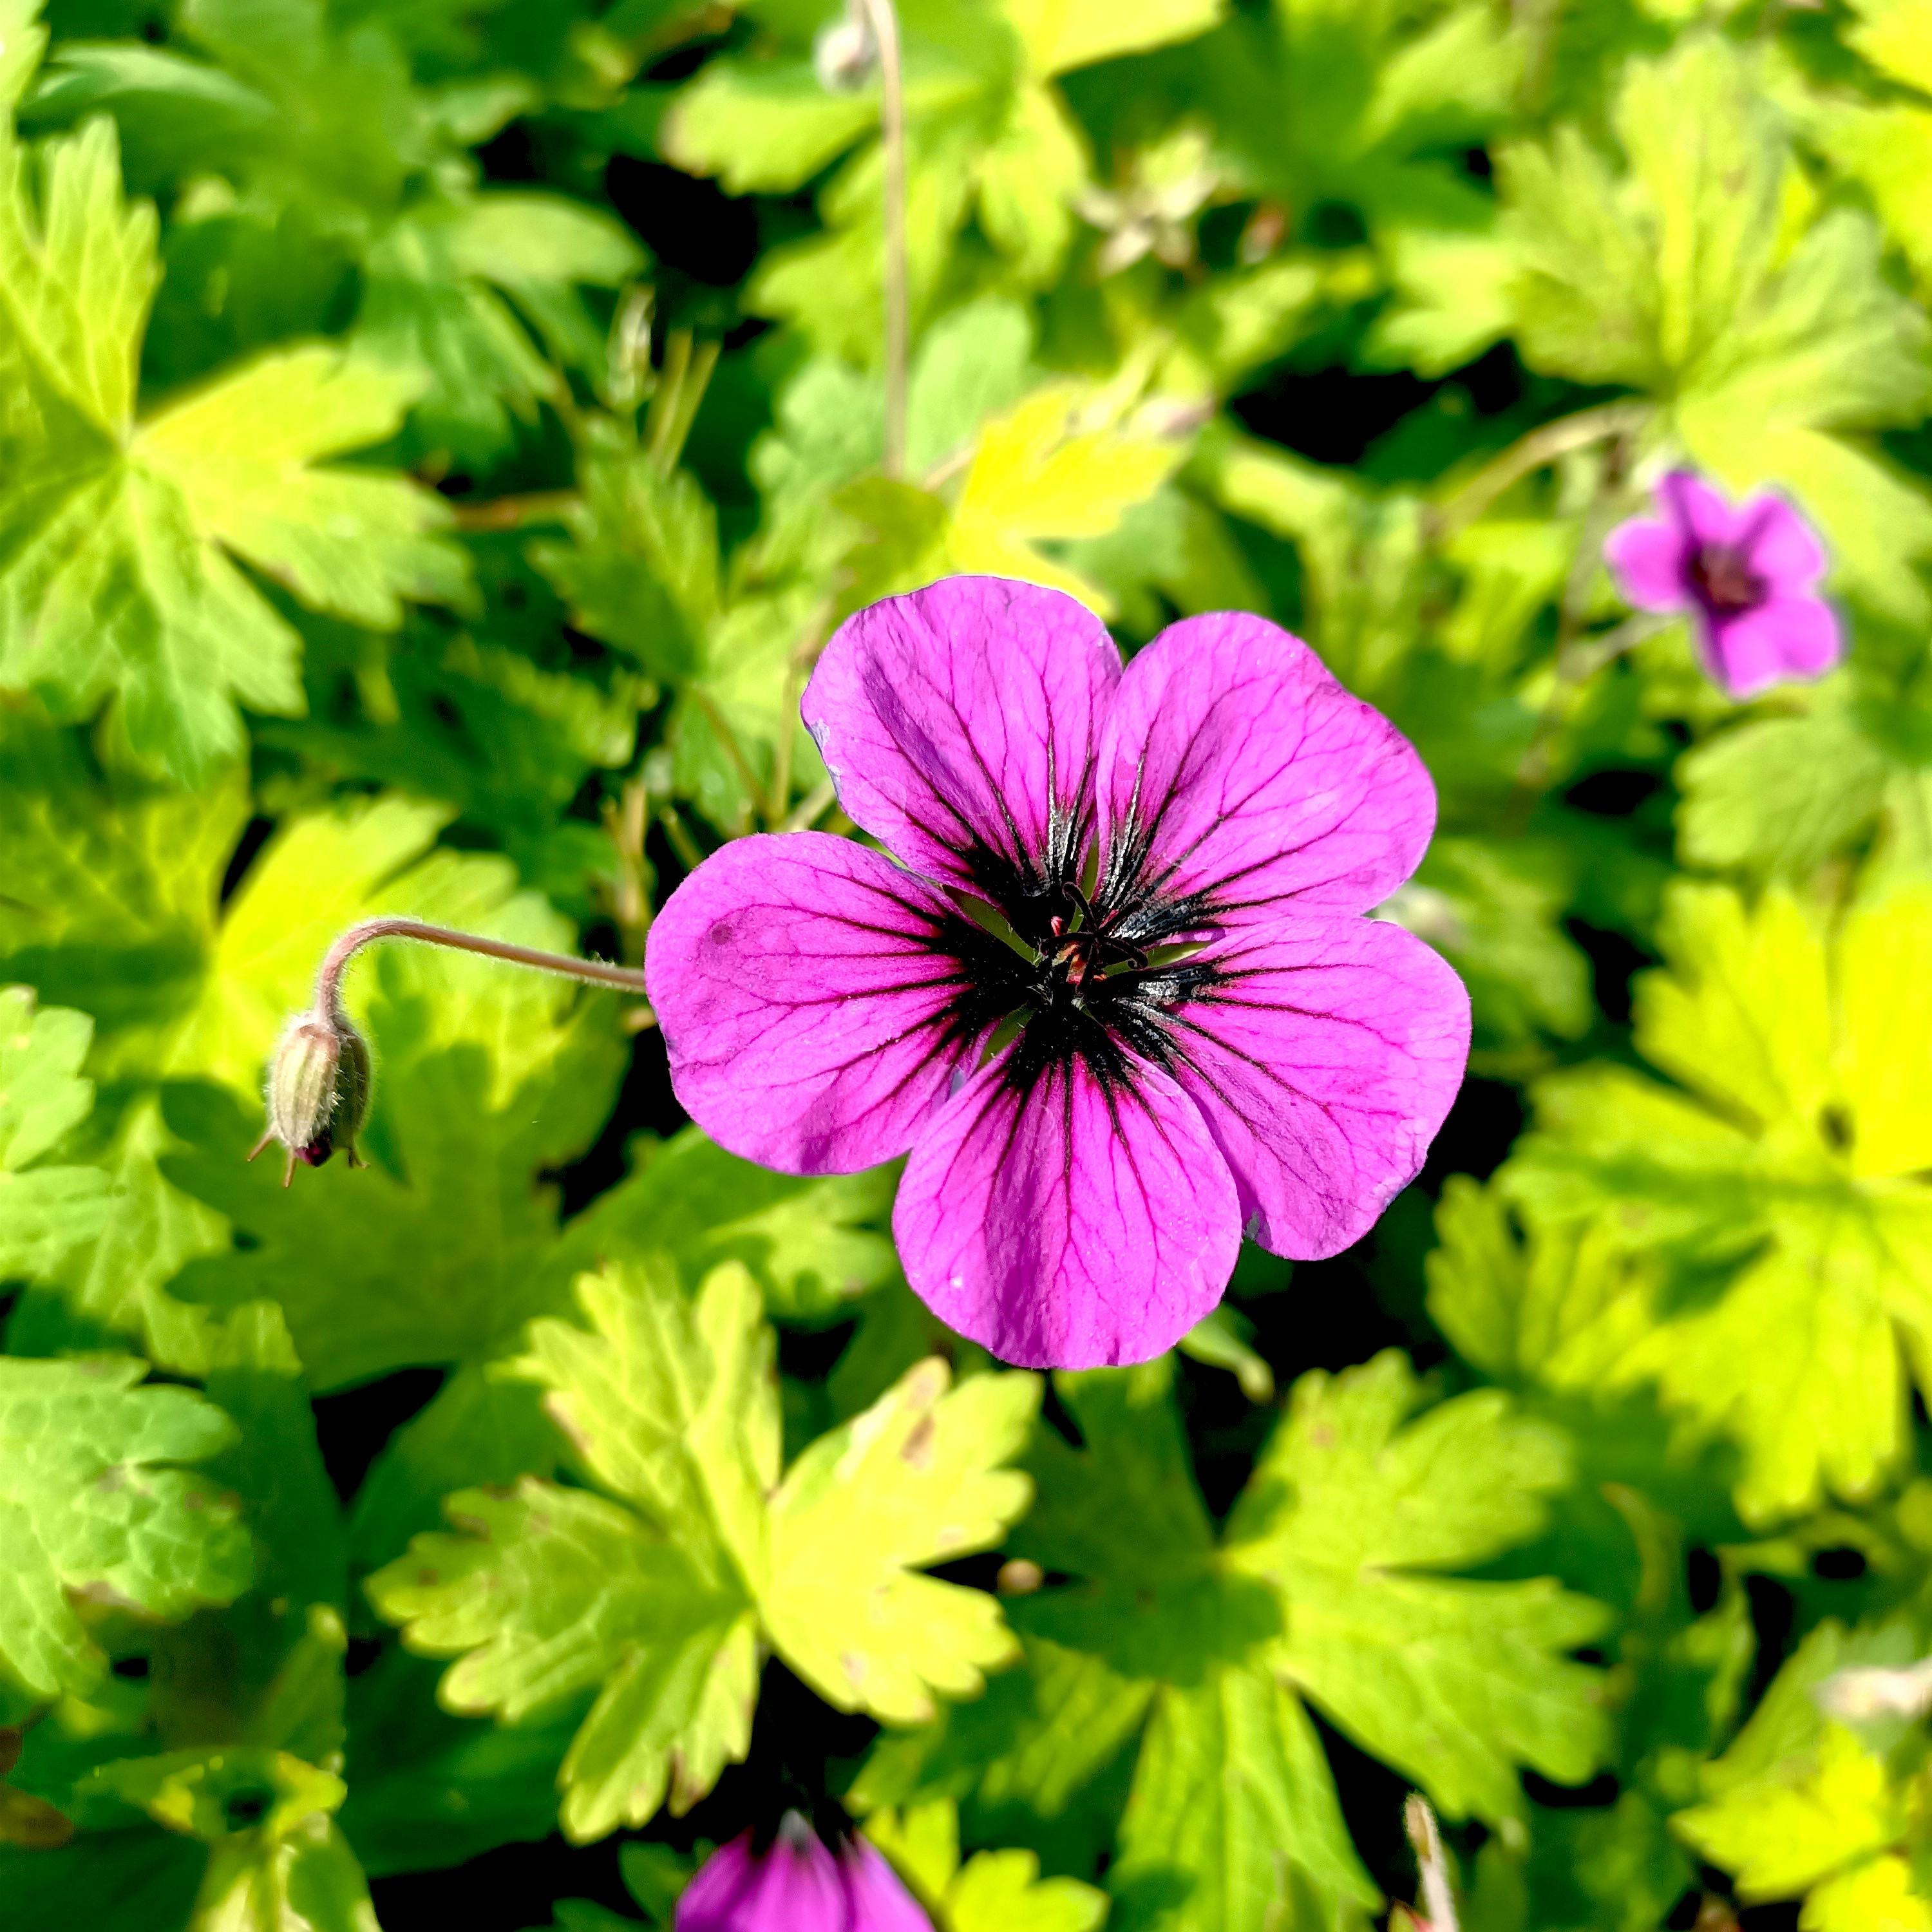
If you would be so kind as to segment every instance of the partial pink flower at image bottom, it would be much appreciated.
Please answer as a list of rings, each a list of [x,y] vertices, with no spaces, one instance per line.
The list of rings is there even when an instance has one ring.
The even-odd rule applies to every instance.
[[[770,1846],[758,1850],[749,1832],[718,1849],[693,1879],[678,1903],[674,1932],[933,1932],[931,1922],[878,1850],[863,1838],[853,1834],[829,1849],[800,1814],[788,1812]]]
[[[1709,482],[1679,470],[1666,476],[1657,489],[1658,517],[1628,520],[1610,533],[1604,544],[1604,556],[1626,600],[1640,610],[1688,613],[1694,620],[1706,670],[1735,699],[1753,698],[1784,681],[1815,678],[1836,666],[1844,652],[1838,616],[1816,592],[1828,561],[1820,540],[1798,512],[1778,496],[1761,492],[1734,507]]]
[[[1434,788],[1414,749],[1376,710],[1346,692],[1303,642],[1256,616],[1217,614],[1174,624],[1125,665],[1102,625],[1063,593],[1000,579],[961,576],[856,613],[826,646],[802,706],[849,817],[894,855],[818,832],[741,838],[702,863],[670,898],[650,933],[647,980],[680,1102],[718,1143],[749,1160],[798,1174],[849,1172],[908,1153],[893,1225],[908,1283],[944,1322],[1010,1364],[1075,1367],[1144,1360],[1170,1346],[1220,1300],[1245,1231],[1267,1250],[1298,1259],[1330,1256],[1358,1240],[1418,1171],[1461,1082],[1469,1039],[1468,996],[1448,964],[1403,928],[1364,917],[1414,872],[1434,826]]]

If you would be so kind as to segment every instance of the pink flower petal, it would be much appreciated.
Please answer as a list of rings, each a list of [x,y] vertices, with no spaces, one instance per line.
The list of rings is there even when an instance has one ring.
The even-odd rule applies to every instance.
[[[790,1816],[766,1852],[754,1855],[748,1832],[718,1849],[693,1878],[678,1901],[674,1932],[851,1932],[846,1901],[833,1856],[807,1826],[794,1829]]]
[[[1744,527],[1739,515],[1719,490],[1692,472],[1679,470],[1666,473],[1658,484],[1656,497],[1667,517],[1694,544],[1735,543]]]
[[[1816,533],[1796,508],[1779,497],[1766,492],[1751,498],[1742,508],[1739,518],[1744,532],[1743,544],[1747,563],[1772,597],[1808,591],[1822,578],[1828,566],[1827,555]]]
[[[826,646],[801,707],[850,818],[920,872],[1002,903],[1039,886],[1052,851],[1070,866],[1084,832],[1094,741],[1108,694],[1120,676],[1119,654],[1104,627],[1084,606],[1064,593],[1002,578],[959,575],[868,607],[848,620]]]
[[[988,1010],[984,982],[1018,957],[962,917],[942,894],[872,850],[825,834],[808,832],[742,838],[706,860],[669,898],[650,933],[646,986],[667,1042],[674,1088],[686,1109],[719,1144],[748,1159],[794,1173],[850,1172],[904,1152],[1011,1002],[996,991]],[[960,961],[985,956],[977,980]]]
[[[1277,913],[1286,902],[1355,912],[1376,904],[1411,874],[1426,846],[1436,818],[1433,784],[1412,747],[1378,712],[1346,692],[1303,641],[1260,618],[1232,612],[1187,619],[1165,630],[1129,664],[1100,736],[1098,797],[1102,883],[1137,869],[1136,899],[1144,893],[1198,904],[1202,924],[1234,922]]]
[[[842,1845],[837,1857],[842,1879],[848,1894],[850,1932],[933,1932],[932,1924],[885,1858],[870,1842],[856,1834]]]
[[[1624,523],[1612,531],[1604,542],[1604,554],[1625,601],[1640,610],[1666,610],[1684,608],[1694,601],[1686,568],[1692,546],[1676,527],[1652,519],[1637,518]]]
[[[1398,926],[1362,919],[1306,916],[1249,928],[1214,943],[1176,970],[1177,979],[1203,974],[1200,992],[1166,1010],[1174,1077],[1197,1105],[1234,1175],[1249,1233],[1272,1252],[1303,1260],[1335,1254],[1359,1238],[1418,1171],[1462,1079],[1470,1038],[1469,996],[1452,968],[1424,943]]]
[[[1240,1216],[1234,1180],[1193,1104],[1166,1076],[1109,1043],[1094,1029],[1103,1079],[1077,1051],[1030,1070],[1025,1036],[980,1072],[950,1100],[909,1160],[898,1192],[893,1228],[909,1284],[941,1320],[1007,1362],[1027,1366],[1089,1367],[1145,1360],[1168,1348],[1218,1303],[1239,1251]]]
[[[1784,681],[1816,678],[1834,667],[1843,656],[1843,636],[1839,620],[1830,605],[1816,597],[1782,596],[1711,626],[1706,645],[1712,675],[1732,698],[1750,698]]]

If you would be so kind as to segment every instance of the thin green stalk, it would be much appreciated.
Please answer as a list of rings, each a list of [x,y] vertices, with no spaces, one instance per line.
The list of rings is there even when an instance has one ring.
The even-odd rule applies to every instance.
[[[340,1015],[340,980],[350,960],[364,947],[380,940],[398,938],[445,947],[555,974],[587,983],[638,992],[646,990],[642,968],[631,968],[531,948],[404,917],[379,917],[357,925],[340,935],[331,946],[319,969],[315,989],[314,1011],[332,1016]]]
[[[856,0],[868,26],[878,52],[881,81],[881,134],[884,163],[884,437],[882,467],[886,476],[896,479],[903,476],[905,460],[909,344],[909,296],[907,233],[907,164],[902,56],[898,22],[892,0]]]
[[[1486,465],[1427,515],[1430,536],[1438,544],[1480,518],[1497,500],[1524,478],[1575,451],[1636,433],[1652,412],[1648,404],[1631,402],[1601,405],[1541,426],[1528,434]]]

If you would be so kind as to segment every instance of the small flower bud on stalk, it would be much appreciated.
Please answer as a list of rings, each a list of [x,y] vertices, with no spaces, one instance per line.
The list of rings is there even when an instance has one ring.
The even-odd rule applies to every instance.
[[[318,1010],[296,1018],[286,1030],[273,1060],[266,1085],[267,1128],[248,1156],[251,1161],[273,1141],[287,1150],[283,1186],[290,1184],[297,1160],[320,1167],[339,1148],[352,1168],[364,1166],[354,1143],[367,1116],[371,1088],[371,1066],[367,1045],[338,1009],[333,1013]]]
[[[878,68],[879,53],[878,43],[869,24],[858,10],[848,8],[847,14],[823,29],[814,43],[813,58],[815,73],[821,86],[830,93],[842,94],[855,92],[866,85]]]
[[[600,986],[641,993],[646,989],[643,970],[572,958],[405,918],[380,918],[355,926],[334,941],[319,969],[313,1008],[290,1022],[277,1049],[266,1085],[267,1128],[248,1156],[251,1161],[274,1141],[287,1149],[283,1185],[290,1185],[298,1161],[319,1167],[339,1149],[352,1167],[366,1166],[354,1144],[368,1116],[372,1092],[372,1067],[368,1046],[346,1018],[340,999],[342,974],[353,953],[374,940],[396,938],[443,946]],[[640,1025],[655,1024],[655,1017],[645,1006]]]

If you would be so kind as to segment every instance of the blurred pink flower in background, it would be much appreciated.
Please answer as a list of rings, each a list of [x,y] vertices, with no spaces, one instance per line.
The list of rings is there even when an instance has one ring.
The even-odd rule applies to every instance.
[[[1760,492],[1734,508],[1713,485],[1688,471],[1666,474],[1657,489],[1658,517],[1630,519],[1610,533],[1604,556],[1625,599],[1640,610],[1688,613],[1694,620],[1706,668],[1713,679],[1733,698],[1750,698],[1786,680],[1816,678],[1837,665],[1844,652],[1838,616],[1816,592],[1828,562],[1820,538],[1798,512],[1778,496]]]

